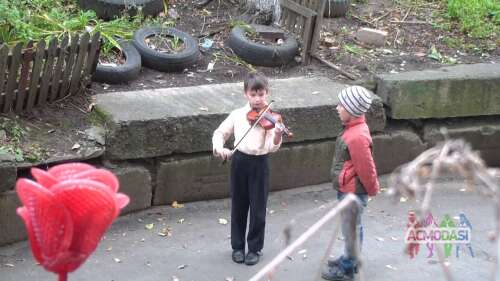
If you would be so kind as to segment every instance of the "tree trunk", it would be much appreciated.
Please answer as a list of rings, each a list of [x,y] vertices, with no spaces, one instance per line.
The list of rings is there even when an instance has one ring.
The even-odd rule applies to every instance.
[[[279,0],[240,0],[243,1],[246,7],[245,13],[241,15],[241,19],[250,23],[263,24],[268,25],[272,23],[278,23],[281,11],[280,9]]]

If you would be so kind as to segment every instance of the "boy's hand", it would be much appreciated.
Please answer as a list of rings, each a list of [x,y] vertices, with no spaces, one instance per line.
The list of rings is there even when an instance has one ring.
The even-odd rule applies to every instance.
[[[275,134],[280,135],[282,134],[282,130],[277,126],[274,128]]]
[[[232,151],[226,148],[222,148],[224,149],[215,149],[213,150],[213,154],[218,157],[225,161],[231,159],[232,155]]]

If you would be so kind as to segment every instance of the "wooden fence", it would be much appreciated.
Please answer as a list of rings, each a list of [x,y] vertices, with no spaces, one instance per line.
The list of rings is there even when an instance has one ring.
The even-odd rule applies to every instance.
[[[44,40],[37,42],[36,47],[32,41],[25,44],[19,43],[10,50],[7,45],[0,45],[0,113],[6,113],[13,112],[17,113],[30,111],[34,108],[56,100],[68,95],[78,93],[91,83],[91,75],[95,70],[97,64],[100,47],[100,36],[98,32],[91,37],[87,32],[82,35],[65,36],[60,42],[55,38],[51,39],[47,46]]]
[[[326,4],[326,0],[281,0],[282,13],[280,19],[280,24],[285,30],[294,34],[301,40],[301,54],[303,64],[308,64],[310,60],[310,56],[314,54],[318,46],[323,17],[323,13]]]

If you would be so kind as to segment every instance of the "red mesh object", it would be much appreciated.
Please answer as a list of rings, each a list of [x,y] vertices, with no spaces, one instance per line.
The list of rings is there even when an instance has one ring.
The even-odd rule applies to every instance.
[[[36,260],[47,270],[58,274],[60,281],[67,280],[67,273],[74,271],[83,263],[96,248],[103,234],[119,214],[120,210],[128,204],[129,199],[126,195],[117,193],[119,186],[118,180],[115,175],[105,169],[97,169],[90,165],[82,163],[72,163],[55,166],[46,171],[34,168],[31,171],[37,182],[21,178],[16,184],[16,191],[23,205],[17,211],[24,221],[26,226],[33,254]]]

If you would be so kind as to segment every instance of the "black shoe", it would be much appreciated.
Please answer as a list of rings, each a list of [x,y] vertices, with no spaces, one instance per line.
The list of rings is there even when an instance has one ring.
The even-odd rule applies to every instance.
[[[334,267],[339,265],[344,258],[345,257],[341,256],[335,259],[329,259],[327,263],[329,267]]]
[[[253,252],[248,252],[248,253],[245,258],[245,264],[248,265],[254,265],[258,263],[260,258],[258,254]]]
[[[337,266],[330,267],[332,266],[327,266],[322,272],[321,277],[326,280],[333,281],[349,281],[354,280],[354,273],[351,269],[351,271],[347,271],[341,266],[337,265]]]
[[[232,260],[236,263],[243,263],[245,260],[245,255],[244,250],[233,250],[232,255]]]

